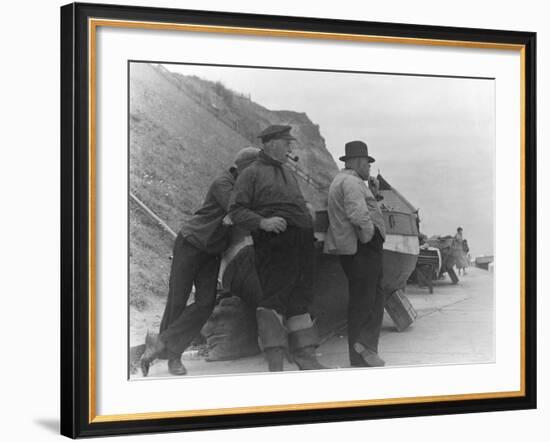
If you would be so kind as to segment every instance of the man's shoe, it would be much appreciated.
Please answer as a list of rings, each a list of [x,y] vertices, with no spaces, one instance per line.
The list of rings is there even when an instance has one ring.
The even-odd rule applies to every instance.
[[[310,347],[305,347],[292,352],[292,358],[294,363],[302,370],[320,370],[329,368],[321,364],[317,359],[315,352],[315,347],[309,346]]]
[[[371,350],[364,347],[363,345],[356,343],[354,346],[355,351],[359,353],[365,363],[365,367],[380,367],[385,366],[385,361],[379,357],[377,353]]]
[[[145,343],[145,350],[140,360],[141,367],[143,376],[146,377],[148,374],[150,366],[152,363],[165,348],[164,344],[159,338],[158,334],[151,333],[148,331],[146,336]]]
[[[377,353],[372,352],[368,350],[367,350],[363,352],[362,351],[361,355],[367,367],[381,367],[385,366],[385,361],[379,357]]]
[[[143,377],[147,377],[149,372],[150,365],[152,364],[153,360],[147,359],[145,359],[142,355],[142,357],[140,360],[140,364],[142,372]]]
[[[180,358],[176,359],[172,359],[168,360],[168,366],[169,372],[173,375],[178,376],[182,376],[187,374],[187,371]]]

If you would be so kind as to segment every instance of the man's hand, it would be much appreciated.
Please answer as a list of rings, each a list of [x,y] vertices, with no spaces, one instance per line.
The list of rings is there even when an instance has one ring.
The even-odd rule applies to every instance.
[[[286,220],[280,217],[276,216],[269,218],[263,218],[260,222],[259,228],[265,231],[270,232],[280,233],[285,231],[287,226]]]
[[[222,220],[222,225],[226,227],[234,226],[232,220],[229,215],[226,215]]]

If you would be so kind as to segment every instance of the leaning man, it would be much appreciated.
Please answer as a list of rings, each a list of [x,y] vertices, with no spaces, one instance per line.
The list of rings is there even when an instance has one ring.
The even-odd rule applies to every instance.
[[[384,307],[384,294],[381,288],[382,272],[382,250],[385,237],[385,228],[383,216],[376,198],[378,194],[378,181],[370,177],[370,165],[374,160],[368,153],[368,146],[363,141],[353,141],[345,144],[345,155],[339,159],[345,162],[345,168],[336,175],[329,189],[328,204],[329,227],[325,241],[325,252],[340,255],[340,261],[348,281],[349,294],[348,317],[348,343],[351,366],[370,367],[384,366],[385,362],[378,356],[378,345]]]
[[[240,175],[236,183],[230,206],[230,217],[234,224],[251,232],[254,244],[255,262],[263,297],[257,309],[258,335],[267,360],[270,371],[282,371],[284,367],[284,356],[290,350],[291,358],[302,370],[326,368],[317,361],[315,351],[319,341],[314,323],[309,312],[313,297],[314,258],[314,242],[313,221],[295,176],[283,166],[290,151],[290,144],[295,138],[290,134],[291,126],[272,125],[258,135],[264,145],[258,159]]]
[[[181,360],[181,355],[197,335],[211,314],[215,305],[221,253],[228,247],[230,226],[224,224],[223,220],[226,215],[231,194],[237,176],[258,157],[259,149],[252,147],[247,147],[239,151],[235,159],[235,166],[224,172],[212,182],[203,204],[183,226],[175,241],[169,283],[168,297],[160,327],[159,335],[148,335],[146,339],[146,348],[141,360],[141,366],[144,377],[148,375],[150,364],[156,359],[167,359],[169,372],[174,375],[186,375],[186,369]],[[195,286],[195,298],[193,304],[187,305],[193,285]]]

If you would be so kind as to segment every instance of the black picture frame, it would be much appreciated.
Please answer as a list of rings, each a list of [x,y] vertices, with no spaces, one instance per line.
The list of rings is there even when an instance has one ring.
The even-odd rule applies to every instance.
[[[323,19],[158,8],[72,3],[61,8],[61,305],[61,434],[72,438],[124,434],[230,428],[433,415],[536,408],[536,193],[536,33],[522,32]],[[91,135],[89,124],[89,18],[167,23],[180,23],[262,29],[273,29],[322,33],[365,35],[404,38],[515,45],[522,46],[524,64],[524,184],[524,268],[522,285],[524,292],[524,334],[523,350],[524,376],[523,395],[518,396],[350,407],[293,410],[191,417],[175,417],[98,421],[94,419],[90,372],[90,278],[94,250],[88,233],[91,222],[90,199],[93,193],[89,174],[91,161],[88,148]]]

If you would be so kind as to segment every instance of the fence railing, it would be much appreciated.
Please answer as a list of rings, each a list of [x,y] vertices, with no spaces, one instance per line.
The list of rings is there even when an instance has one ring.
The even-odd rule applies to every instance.
[[[157,215],[144,203],[136,196],[130,191],[130,196],[133,201],[137,203],[140,207],[166,231],[174,238],[177,238],[177,233],[165,222]]]

